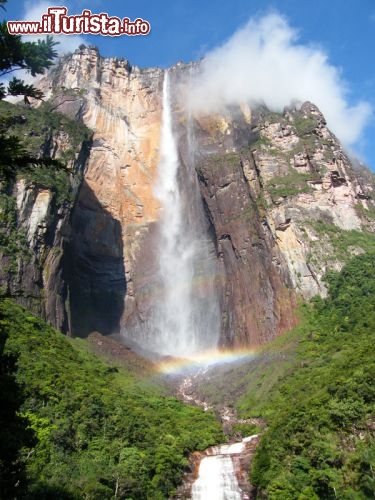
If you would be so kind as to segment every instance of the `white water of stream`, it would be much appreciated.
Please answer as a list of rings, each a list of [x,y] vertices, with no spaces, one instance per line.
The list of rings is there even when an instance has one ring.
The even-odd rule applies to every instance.
[[[202,459],[199,469],[199,477],[195,482],[192,489],[192,500],[240,500],[243,498],[236,478],[234,467],[231,456],[219,455],[217,456],[209,456]]]
[[[241,490],[239,486],[233,461],[234,456],[239,456],[246,451],[247,444],[254,440],[258,436],[254,435],[243,439],[242,441],[233,444],[214,447],[209,450],[210,454],[202,459],[199,466],[199,475],[192,487],[191,500],[244,500],[249,498],[247,494]]]

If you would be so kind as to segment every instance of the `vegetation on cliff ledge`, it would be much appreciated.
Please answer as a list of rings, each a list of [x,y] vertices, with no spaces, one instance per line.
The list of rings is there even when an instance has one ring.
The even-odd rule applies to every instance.
[[[60,205],[65,201],[72,201],[72,194],[70,172],[74,171],[72,167],[74,161],[79,158],[79,154],[91,138],[91,131],[82,123],[57,112],[53,111],[49,103],[43,103],[39,108],[35,109],[0,101],[0,127],[5,137],[18,141],[24,140],[22,147],[18,145],[21,149],[13,148],[15,174],[25,179],[27,185],[50,189],[55,196],[56,205]],[[18,156],[26,158],[40,158],[40,165],[22,163],[22,170],[17,167]],[[7,167],[0,153],[0,176]],[[57,161],[56,165],[43,164],[43,160],[52,159]]]
[[[0,301],[0,326],[2,338],[7,338],[5,355],[18,358],[15,375],[18,384],[23,390],[23,403],[17,415],[29,422],[27,426],[34,431],[37,442],[33,447],[26,440],[20,442],[18,457],[13,453],[12,469],[13,479],[13,496],[39,499],[56,498],[79,499],[141,498],[163,499],[169,496],[180,481],[187,462],[189,452],[205,448],[223,440],[222,432],[213,415],[183,404],[174,398],[161,396],[157,390],[145,382],[137,381],[130,373],[106,364],[81,349],[77,349],[77,340],[72,342],[9,300]],[[2,394],[2,407],[7,405],[10,394],[8,390]],[[0,456],[0,477],[4,477],[4,457]],[[4,431],[1,435],[0,451],[9,434]],[[22,482],[21,468],[25,468],[28,485]],[[11,423],[5,418],[1,429],[7,429]]]

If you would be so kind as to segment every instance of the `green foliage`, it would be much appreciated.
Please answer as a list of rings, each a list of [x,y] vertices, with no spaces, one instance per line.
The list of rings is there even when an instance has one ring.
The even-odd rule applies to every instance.
[[[3,21],[0,25],[0,78],[17,70],[27,70],[34,77],[39,74],[43,74],[45,70],[51,67],[55,58],[57,57],[57,53],[54,48],[58,42],[54,42],[52,36],[47,36],[45,40],[39,40],[31,42],[22,40],[22,36],[9,34],[6,21]],[[39,99],[43,99],[43,93],[32,85],[26,84],[21,80],[17,78],[13,78],[8,84],[7,90],[2,82],[0,88],[0,100],[8,95],[15,96],[24,95],[26,103],[28,97]],[[6,0],[0,3],[5,4]],[[5,10],[4,5],[0,6]]]
[[[375,494],[375,461],[373,428],[375,419],[375,388],[373,383],[375,375],[375,279],[375,253],[356,256],[344,267],[341,273],[332,273],[328,276],[329,294],[326,300],[318,298],[306,310],[305,317],[298,330],[300,338],[298,349],[298,360],[278,385],[273,385],[268,401],[264,401],[259,413],[267,415],[269,427],[262,439],[253,463],[252,480],[259,490],[265,491],[270,499],[332,498],[372,498]]]
[[[234,439],[239,440],[248,436],[254,435],[257,434],[261,431],[261,426],[250,423],[235,423],[234,425],[233,423],[231,430],[231,436],[235,437],[234,438]]]
[[[308,180],[313,180],[314,176],[310,173],[302,173],[298,172],[291,168],[288,173],[288,174],[280,176],[274,176],[268,183],[267,188],[269,192],[273,199],[290,196],[311,191],[311,187],[307,183]]]
[[[65,132],[69,137],[69,141],[72,153],[70,159],[74,159],[74,154],[80,144],[91,137],[91,131],[82,123],[55,111],[50,103],[42,103],[39,107],[35,109],[0,101],[0,129],[9,136],[15,136],[18,138],[28,138],[23,147],[26,152],[33,156],[43,153],[42,147],[52,133]]]
[[[73,202],[74,196],[71,188],[69,172],[62,170],[57,170],[44,166],[38,167],[40,168],[26,171],[22,176],[28,184],[32,184],[44,188],[49,188],[55,195],[55,201],[58,206],[65,202]]]
[[[172,397],[161,397],[156,389],[137,381],[129,372],[109,366],[86,352],[74,348],[75,344],[7,299],[0,303],[3,318],[1,324],[9,337],[6,345],[8,353],[19,355],[17,381],[24,386],[26,399],[22,407],[22,414],[28,418],[39,442],[29,453],[27,468],[30,484],[28,498],[94,498],[101,499],[120,498],[166,498],[173,493],[187,465],[187,454],[193,450],[202,449],[223,440],[222,432],[213,415],[185,405]]]
[[[206,158],[206,166],[211,168],[220,169],[224,167],[238,167],[240,164],[240,156],[238,153],[232,153],[219,154],[213,154]]]
[[[333,254],[331,258],[337,259],[343,262],[347,262],[353,254],[355,252],[375,252],[375,234],[368,231],[350,230],[343,230],[334,224],[326,222],[322,220],[310,221],[310,224],[317,233],[323,237],[327,237],[333,248]],[[328,254],[326,257],[329,258]]]
[[[63,168],[63,165],[59,161],[48,157],[40,158],[30,155],[27,151],[22,142],[18,137],[13,135],[7,136],[0,133],[0,180],[4,180],[8,181],[14,178],[17,172],[29,170],[35,167],[42,166],[46,166],[54,168]]]
[[[5,20],[0,25],[0,78],[17,70],[26,70],[33,76],[41,74],[53,65],[53,60],[58,56],[54,48],[57,43],[48,35],[45,40],[38,40],[33,42],[23,41],[21,36],[9,34]],[[0,176],[7,181],[13,181],[17,171],[28,168],[32,165],[42,165],[57,168],[62,167],[61,163],[53,159],[30,155],[26,147],[19,137],[7,133],[7,124],[1,116],[0,121]],[[14,78],[8,83],[7,90],[4,84],[0,82],[0,101],[8,95],[16,96],[23,95],[25,104],[29,103],[28,98],[43,99],[43,93],[32,85],[25,84],[22,80]]]
[[[7,259],[7,269],[3,269],[11,273],[16,273],[18,259],[21,255],[26,259],[31,255],[25,233],[17,227],[17,213],[16,202],[14,198],[0,192],[0,255],[6,256]],[[3,264],[5,264],[6,259],[3,259]]]
[[[273,144],[272,143],[269,139],[265,137],[259,136],[259,137],[256,141],[251,143],[250,146],[250,150],[253,151],[259,149],[266,149],[268,153],[269,152],[271,151],[269,147]]]
[[[83,143],[90,138],[91,132],[85,125],[52,110],[50,104],[44,102],[38,109],[32,109],[0,101],[0,131],[2,123],[3,136],[0,133],[0,169],[7,178],[14,176],[16,172],[30,184],[50,189],[55,195],[55,203],[60,206],[64,201],[72,201],[72,197],[70,173],[63,165],[62,161],[66,162],[74,160]],[[56,160],[49,157],[51,147],[49,144],[52,138],[61,133],[67,135],[69,142],[69,148],[61,152],[61,159]],[[7,165],[9,157],[13,157],[14,164]],[[27,141],[22,140],[27,137]]]
[[[19,411],[24,399],[22,388],[16,381],[15,376],[17,364],[17,355],[3,352],[7,338],[7,332],[1,321],[2,317],[0,312],[0,381],[1,393],[0,416],[0,498],[15,498],[24,491],[26,486],[25,477],[25,462],[22,458],[22,447],[35,445],[33,432],[29,427],[29,422],[27,417],[20,415]]]
[[[43,92],[37,89],[33,86],[25,83],[21,80],[14,77],[8,84],[8,95],[13,96],[24,95],[36,99],[43,99]]]
[[[313,133],[317,125],[316,118],[315,120],[313,116],[310,116],[306,117],[299,113],[296,113],[294,117],[294,125],[296,129],[299,136],[302,136]]]
[[[254,110],[254,115],[256,119],[263,123],[266,122],[271,123],[269,124],[276,123],[280,123],[284,124],[287,123],[282,113],[274,112],[269,109],[264,105],[258,105]]]
[[[53,60],[57,57],[57,53],[54,48],[57,43],[53,41],[52,37],[48,36],[43,40],[39,40],[31,42],[22,40],[22,36],[9,34],[6,21],[3,21],[0,25],[0,77],[10,73],[16,70],[23,69],[29,71],[33,77],[39,74],[43,74],[44,71],[52,66]]]
[[[375,219],[375,199],[371,198],[366,208],[365,208],[361,202],[358,202],[355,206],[356,211],[359,216],[369,221],[374,221]]]

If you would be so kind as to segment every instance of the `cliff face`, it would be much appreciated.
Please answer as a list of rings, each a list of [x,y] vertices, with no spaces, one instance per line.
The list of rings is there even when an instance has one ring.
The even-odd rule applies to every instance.
[[[250,110],[246,105],[220,116],[191,115],[180,97],[179,81],[186,78],[187,68],[177,64],[170,72],[174,90],[173,119],[182,169],[195,179],[195,189],[203,208],[208,237],[220,271],[216,284],[220,298],[222,332],[220,341],[224,345],[237,346],[262,343],[295,324],[294,308],[297,294],[306,298],[326,292],[322,278],[327,269],[340,267],[347,256],[365,250],[360,244],[349,244],[343,253],[338,246],[338,234],[355,235],[354,231],[373,231],[373,186],[371,176],[356,173],[336,138],[328,130],[323,116],[313,104],[306,103],[299,109],[288,109],[281,115],[262,109]],[[159,156],[163,72],[158,69],[141,70],[130,66],[126,60],[102,59],[95,49],[81,48],[61,62],[40,84],[52,108],[84,123],[93,130],[92,143],[85,169],[84,180],[69,216],[69,235],[61,245],[52,235],[64,232],[64,214],[59,227],[51,228],[51,252],[47,258],[48,278],[43,279],[49,297],[48,317],[57,326],[76,335],[86,335],[94,330],[110,333],[146,324],[157,291],[155,281],[155,247],[160,205],[154,194]],[[35,190],[30,198],[20,182],[17,188],[21,224],[25,219],[25,231],[37,239],[43,230],[43,222],[48,216],[50,194],[48,190]],[[194,140],[194,172],[190,166],[192,135]],[[181,176],[180,183],[187,182],[187,177]]]
[[[344,240],[347,233],[364,230],[372,232],[374,228],[372,216],[373,198],[373,180],[360,177],[353,168],[336,137],[328,129],[323,116],[315,106],[306,102],[299,110],[290,110],[285,112],[283,116],[261,116],[258,124],[260,143],[251,148],[259,184],[263,191],[266,209],[265,216],[269,227],[287,264],[293,287],[307,299],[316,294],[325,294],[325,287],[321,279],[329,268],[341,268],[342,258],[336,244],[326,235],[341,229]],[[346,249],[349,255],[362,250],[349,245]]]
[[[193,117],[197,154],[195,166],[207,214],[212,225],[217,252],[224,274],[222,285],[222,342],[231,346],[263,342],[293,325],[295,320],[294,313],[296,294],[307,299],[317,294],[325,295],[326,289],[322,279],[329,269],[340,269],[346,259],[367,249],[366,241],[359,242],[361,234],[373,241],[374,221],[374,184],[372,176],[354,169],[336,137],[329,131],[324,118],[316,106],[307,102],[297,109],[288,109],[281,115],[262,108],[251,110],[245,105],[230,110],[226,115],[208,116],[197,115]],[[182,160],[186,157],[186,133],[181,125],[177,125]],[[185,110],[176,110],[176,124],[182,124]]]
[[[77,202],[71,218],[75,237],[67,251],[66,279],[72,294],[72,333],[85,336],[93,330],[109,333],[116,325],[123,324],[136,313],[137,305],[134,289],[147,271],[142,263],[138,266],[138,256],[142,248],[149,246],[152,223],[157,220],[158,205],[153,194],[158,158],[161,118],[161,98],[162,72],[158,70],[140,70],[130,67],[126,60],[102,59],[95,49],[84,49],[76,53],[58,66],[54,73],[41,82],[41,87],[58,111],[81,120],[94,131],[92,146],[86,167],[84,184],[78,195]]]
[[[28,171],[18,177],[11,183],[1,185],[0,194],[0,273],[1,295],[10,296],[50,322],[63,331],[69,330],[69,299],[67,287],[63,275],[64,246],[71,236],[70,213],[81,182],[84,167],[90,146],[89,131],[82,125],[76,124],[63,117],[52,117],[48,107],[38,112],[29,109],[1,103],[3,116],[9,116],[9,133],[21,136],[28,151],[36,155],[44,155],[63,160],[67,167],[66,171],[56,171],[43,167]]]
[[[236,226],[241,225],[239,233],[246,239],[245,235],[255,231],[261,241],[267,242],[266,256],[272,260],[273,265],[268,265],[268,276],[272,276],[274,270],[282,281],[306,298],[325,293],[325,288],[322,278],[328,269],[341,267],[343,259],[329,236],[332,232],[355,235],[355,231],[373,232],[374,185],[370,175],[362,175],[354,169],[336,137],[328,129],[323,116],[313,104],[307,102],[299,109],[286,110],[282,115],[259,109],[250,115],[238,109],[234,116],[200,119],[200,127],[206,134],[202,149],[203,155],[201,165],[197,167],[203,193],[213,218],[217,220],[214,227],[225,234],[226,246]],[[346,249],[349,255],[365,250],[354,245]],[[237,241],[233,249],[243,248],[244,244]],[[260,246],[253,237],[252,248]],[[250,283],[252,278],[246,277],[245,282]]]

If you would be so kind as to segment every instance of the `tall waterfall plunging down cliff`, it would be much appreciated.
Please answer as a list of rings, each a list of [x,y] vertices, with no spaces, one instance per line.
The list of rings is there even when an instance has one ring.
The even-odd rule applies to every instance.
[[[176,140],[174,136],[172,119],[169,74],[165,72],[163,87],[163,107],[158,180],[155,189],[155,193],[161,205],[161,214],[159,226],[157,250],[158,266],[157,274],[159,290],[156,303],[149,326],[146,349],[165,355],[188,356],[203,350],[216,348],[220,332],[220,312],[217,294],[215,290],[216,263],[210,255],[208,230],[203,221],[203,209],[193,165],[189,165],[183,169],[179,159]],[[189,158],[195,157],[192,151]],[[189,140],[189,147],[194,141]]]

